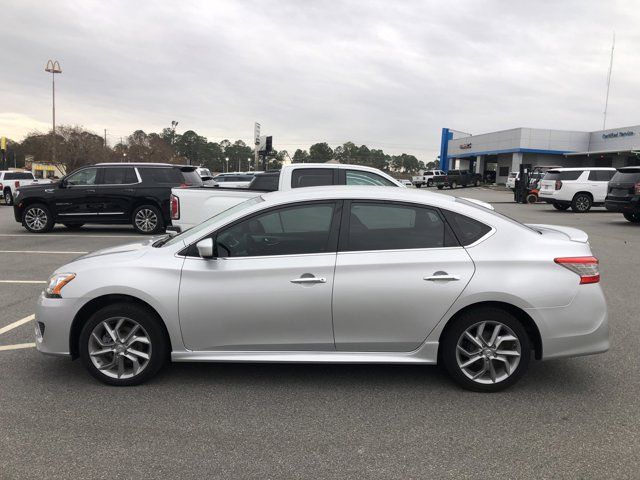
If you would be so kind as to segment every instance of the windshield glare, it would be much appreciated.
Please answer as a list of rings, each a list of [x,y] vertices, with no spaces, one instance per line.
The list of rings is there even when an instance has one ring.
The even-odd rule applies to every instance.
[[[186,237],[208,229],[212,225],[232,216],[241,211],[254,205],[264,201],[260,195],[252,198],[227,209],[197,225],[173,237],[161,246],[163,247],[170,246],[180,242]]]

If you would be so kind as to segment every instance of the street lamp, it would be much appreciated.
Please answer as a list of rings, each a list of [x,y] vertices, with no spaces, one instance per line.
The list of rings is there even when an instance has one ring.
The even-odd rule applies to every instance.
[[[252,160],[251,158],[247,158],[248,166],[248,170],[250,173],[251,169],[251,160]]]
[[[52,121],[53,126],[52,133],[52,154],[53,162],[56,163],[56,151],[55,122],[55,74],[63,73],[58,61],[53,61],[49,59],[44,70],[52,74]]]
[[[229,157],[225,157],[226,165],[226,171],[228,174],[229,170]]]

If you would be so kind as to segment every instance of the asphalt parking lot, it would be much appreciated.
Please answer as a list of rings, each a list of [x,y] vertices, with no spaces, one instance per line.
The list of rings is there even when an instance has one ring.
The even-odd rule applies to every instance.
[[[455,190],[456,194],[492,202],[498,211],[528,223],[562,224],[585,230],[601,263],[602,283],[609,303],[612,349],[605,355],[532,363],[529,374],[508,391],[489,395],[460,390],[436,367],[407,366],[174,364],[146,385],[132,388],[109,388],[92,379],[79,362],[41,356],[34,348],[31,322],[8,328],[31,315],[44,282],[56,267],[86,252],[143,238],[128,228],[87,227],[76,233],[60,227],[45,235],[31,235],[13,220],[12,208],[0,206],[0,471],[0,478],[280,478],[640,478],[640,328],[639,313],[640,227],[598,207],[585,215],[557,211],[546,205],[515,205],[510,193],[480,188]],[[222,301],[247,301],[227,296]]]

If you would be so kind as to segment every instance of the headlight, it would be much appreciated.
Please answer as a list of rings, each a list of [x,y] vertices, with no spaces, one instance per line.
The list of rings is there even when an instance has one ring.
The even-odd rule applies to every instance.
[[[45,291],[46,296],[56,298],[61,298],[61,289],[75,278],[75,273],[59,273],[51,276]]]

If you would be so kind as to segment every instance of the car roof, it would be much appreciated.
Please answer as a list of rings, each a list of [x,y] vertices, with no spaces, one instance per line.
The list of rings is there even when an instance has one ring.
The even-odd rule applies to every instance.
[[[435,206],[442,205],[449,205],[456,200],[453,196],[420,190],[389,186],[325,186],[298,188],[290,190],[265,193],[262,197],[265,202],[276,204],[300,201],[344,199],[390,200],[394,201],[416,203],[428,203]]]
[[[579,171],[589,171],[593,170],[608,171],[613,171],[617,170],[613,167],[569,167],[565,168],[563,167],[561,168],[555,168],[549,171],[548,173],[550,172],[554,172],[559,171],[557,172]]]

